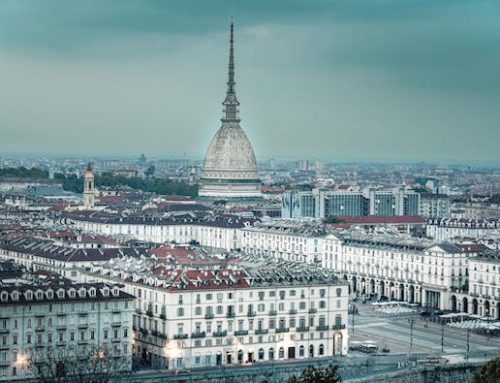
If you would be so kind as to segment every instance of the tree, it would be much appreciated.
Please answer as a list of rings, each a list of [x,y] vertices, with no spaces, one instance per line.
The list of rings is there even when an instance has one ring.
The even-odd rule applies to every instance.
[[[288,379],[288,383],[337,383],[341,382],[341,378],[338,375],[338,365],[333,365],[335,364],[331,363],[325,367],[309,365],[302,372],[300,376],[293,375]]]
[[[155,167],[154,165],[150,165],[144,172],[145,176],[150,177],[154,175],[155,171]]]
[[[498,357],[492,360],[491,360],[482,366],[480,370],[475,374],[473,378],[472,383],[500,383],[500,357]]]
[[[327,224],[334,224],[341,223],[343,222],[342,218],[332,215],[330,215],[326,218],[325,218],[323,222]]]
[[[95,345],[74,347],[75,346],[56,347],[48,347],[39,351],[33,350],[29,355],[27,365],[27,369],[32,377],[42,383],[84,383],[88,382],[99,383],[108,383],[111,379],[116,380],[124,381],[131,375],[131,356],[121,354],[118,352],[110,353],[106,347],[97,348]]]

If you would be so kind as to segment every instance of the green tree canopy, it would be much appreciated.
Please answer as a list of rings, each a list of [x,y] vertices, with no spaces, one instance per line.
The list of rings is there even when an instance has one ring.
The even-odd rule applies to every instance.
[[[323,222],[328,224],[332,224],[341,223],[343,222],[342,218],[337,216],[331,215],[327,217],[326,217]]]
[[[327,367],[316,366],[310,365],[306,367],[298,377],[294,375],[289,378],[288,383],[338,383],[342,381],[338,374],[338,365],[333,365],[335,364],[331,363]]]
[[[491,360],[482,366],[482,367],[474,376],[472,383],[500,383],[500,356],[498,358]]]

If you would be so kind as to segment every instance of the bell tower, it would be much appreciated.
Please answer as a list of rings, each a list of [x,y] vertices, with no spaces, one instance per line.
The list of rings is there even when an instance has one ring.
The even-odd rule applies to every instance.
[[[89,162],[86,169],[84,177],[83,200],[83,205],[85,210],[93,209],[94,205],[95,192],[94,179],[94,175],[92,167],[90,162]]]

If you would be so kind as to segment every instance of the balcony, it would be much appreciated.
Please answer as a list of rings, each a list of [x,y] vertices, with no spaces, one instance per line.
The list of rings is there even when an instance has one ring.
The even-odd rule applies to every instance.
[[[113,327],[119,327],[121,326],[121,322],[114,322],[110,325]]]
[[[295,309],[290,309],[289,312],[290,315],[294,315],[297,314],[297,310]]]
[[[1,329],[0,331],[0,335],[8,334],[10,331],[9,329]]]
[[[146,313],[147,316],[152,317],[154,316],[152,315],[154,315],[152,310],[147,310]]]
[[[143,312],[139,309],[137,309],[135,310],[136,314],[141,315],[142,313]]]
[[[235,316],[235,312],[227,312],[226,315],[227,318],[234,318]]]
[[[204,338],[206,337],[206,333],[205,331],[201,332],[197,331],[199,332],[193,332],[191,336],[191,338],[195,339],[200,338]]]
[[[276,316],[277,314],[276,310],[270,310],[269,313],[270,316]]]
[[[212,319],[214,318],[214,314],[212,313],[208,313],[206,314],[205,315],[205,319]]]
[[[302,327],[297,327],[296,330],[298,332],[305,332],[309,331],[309,327],[307,326],[300,326]]]
[[[344,324],[336,324],[332,326],[332,330],[340,330],[345,329],[346,325]]]
[[[88,324],[79,324],[78,327],[80,329],[86,329],[88,328]]]
[[[160,319],[162,320],[166,320],[167,319],[165,314],[160,314]]]
[[[313,314],[317,313],[317,309],[316,308],[312,308],[310,309],[309,310],[309,314]]]
[[[223,337],[227,336],[227,331],[225,330],[223,331],[217,331],[212,333],[213,337]]]
[[[256,335],[263,335],[268,333],[270,331],[266,329],[256,329],[255,332]]]
[[[248,311],[247,314],[248,317],[251,317],[256,316],[256,312],[254,311]]]
[[[316,326],[316,330],[319,331],[327,331],[329,330],[329,326],[327,325],[319,325],[321,326]]]
[[[491,299],[491,296],[487,294],[483,294],[483,298],[487,299]]]
[[[285,333],[289,332],[289,328],[279,327],[280,328],[276,328],[276,333]]]
[[[237,330],[239,331],[235,331],[234,334],[236,336],[243,336],[248,335],[248,330]]]
[[[174,334],[173,338],[179,340],[183,339],[187,339],[188,338],[188,334]]]

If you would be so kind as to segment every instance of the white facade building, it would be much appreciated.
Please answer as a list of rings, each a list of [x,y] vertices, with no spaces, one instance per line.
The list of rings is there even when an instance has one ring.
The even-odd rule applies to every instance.
[[[48,363],[49,357],[55,364],[59,359],[68,375],[82,372],[71,369],[70,364],[74,362],[78,369],[84,371],[87,366],[85,361],[91,363],[95,355],[114,361],[106,366],[115,373],[132,370],[132,317],[134,297],[122,291],[117,286],[101,284],[0,285],[0,381],[22,380],[37,376],[33,367],[35,363]]]
[[[500,320],[500,252],[497,250],[482,254],[484,255],[474,257],[469,260],[469,293],[467,297],[462,296],[463,306],[468,305],[468,312],[478,315],[489,317]],[[461,300],[458,296],[455,300]]]
[[[347,354],[347,285],[339,280],[330,273],[297,265],[272,262],[254,257],[245,259],[238,265],[218,270],[170,269],[150,271],[143,261],[132,260],[95,267],[92,272],[81,275],[86,281],[120,282],[125,285],[124,289],[137,297],[134,319],[135,333],[135,353],[156,367],[172,369],[183,367],[195,367],[249,363],[276,360],[298,359]]]
[[[169,217],[158,219],[142,217],[121,217],[114,215],[87,215],[79,212],[78,214],[68,214],[68,219],[77,227],[85,231],[112,236],[126,236],[143,241],[158,243],[173,242],[187,244],[194,241],[203,246],[222,248],[228,250],[242,248],[242,233],[241,228],[251,225],[255,220],[250,218],[244,218],[233,216],[218,215],[201,218],[181,218]]]
[[[454,238],[472,238],[477,239],[484,236],[500,236],[500,219],[455,219],[451,218],[445,219],[439,219],[429,219],[427,223],[426,232],[428,237],[440,242],[452,240]]]

